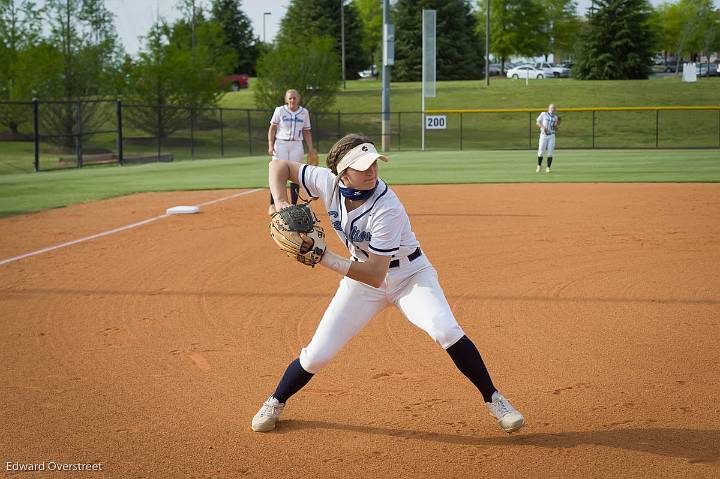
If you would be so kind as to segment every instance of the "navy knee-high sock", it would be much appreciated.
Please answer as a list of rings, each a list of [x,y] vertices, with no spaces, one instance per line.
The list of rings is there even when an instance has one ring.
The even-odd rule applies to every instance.
[[[272,396],[277,399],[280,403],[285,403],[290,397],[296,393],[312,379],[313,375],[302,368],[298,358],[289,364],[275,391]]]
[[[543,158],[542,156],[538,156],[538,165],[541,166],[542,164]]]
[[[551,156],[549,156],[547,162],[547,166],[550,167],[551,167],[553,159],[553,157]]]
[[[291,202],[293,204],[297,204],[299,195],[299,185],[291,182],[290,184]]]
[[[493,394],[496,390],[479,352],[473,342],[466,336],[464,336],[458,341],[446,350],[457,367],[478,389],[482,395],[485,402],[491,402]]]

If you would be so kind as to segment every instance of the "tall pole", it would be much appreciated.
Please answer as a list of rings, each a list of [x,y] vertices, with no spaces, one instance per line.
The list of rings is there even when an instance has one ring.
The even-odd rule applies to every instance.
[[[266,43],[266,25],[265,21],[267,16],[272,14],[270,13],[272,12],[264,12],[263,15],[263,43]]]
[[[486,0],[486,17],[485,52],[485,68],[486,86],[489,86],[490,82],[489,75],[489,65],[490,59],[489,55],[490,33],[490,0]],[[499,73],[502,74],[502,71]]]
[[[345,34],[344,11],[344,0],[340,0],[341,22],[341,49],[342,65],[342,69],[343,89],[346,89],[346,73],[345,50]]]
[[[382,140],[382,151],[389,151],[390,145],[389,137],[390,131],[390,76],[391,66],[388,59],[389,53],[388,42],[389,44],[388,34],[391,29],[390,18],[390,9],[389,0],[383,0],[383,63],[382,86],[382,126],[381,130]]]

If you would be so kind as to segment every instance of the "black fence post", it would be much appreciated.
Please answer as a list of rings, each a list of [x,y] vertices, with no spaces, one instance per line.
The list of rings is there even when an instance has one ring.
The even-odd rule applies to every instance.
[[[39,103],[37,98],[33,98],[32,102],[33,108],[33,122],[34,156],[34,168],[35,172],[40,171],[39,158],[39,136],[40,138],[39,129]]]
[[[463,149],[463,114],[461,111],[460,116],[460,151],[464,150]]]
[[[224,156],[224,136],[223,115],[223,108],[219,109],[220,131],[220,153],[222,159]]]
[[[595,146],[595,110],[593,110],[592,113],[592,134],[591,132],[592,138],[592,147],[594,150]]]
[[[660,110],[656,110],[656,148],[660,147],[659,146],[659,118]]]
[[[337,133],[336,138],[339,139],[341,138],[341,113],[339,110],[337,113]]]
[[[194,132],[195,114],[196,110],[194,106],[190,106],[190,130],[191,156],[191,160],[195,160],[195,153]]]
[[[530,110],[528,113],[528,150],[532,150],[532,113]]]
[[[162,105],[158,102],[157,111],[157,121],[158,119],[157,128],[157,161],[160,161],[161,156],[162,142]]]
[[[251,119],[250,110],[247,110],[247,114],[248,134],[248,138],[249,156],[252,156],[253,149],[252,146],[252,136]]]
[[[83,160],[82,137],[82,128],[81,111],[82,105],[81,101],[77,101],[76,118],[76,151],[77,167],[82,169],[83,165]]]
[[[398,123],[397,121],[398,127],[398,142],[397,149],[400,150],[401,148],[401,133],[402,129],[401,118],[401,113],[403,112],[398,112]]]
[[[122,100],[117,98],[116,103],[116,118],[117,126],[116,130],[117,146],[117,155],[119,166],[124,166],[123,141],[122,106]]]

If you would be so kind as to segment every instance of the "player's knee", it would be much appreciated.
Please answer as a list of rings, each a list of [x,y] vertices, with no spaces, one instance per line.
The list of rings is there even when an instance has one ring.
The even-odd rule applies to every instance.
[[[461,327],[457,324],[448,327],[438,328],[429,332],[434,341],[444,349],[446,349],[454,344],[465,335],[465,334]]]
[[[318,373],[324,366],[331,362],[335,355],[331,353],[319,351],[314,351],[303,348],[300,355],[300,365],[308,372],[314,374]]]

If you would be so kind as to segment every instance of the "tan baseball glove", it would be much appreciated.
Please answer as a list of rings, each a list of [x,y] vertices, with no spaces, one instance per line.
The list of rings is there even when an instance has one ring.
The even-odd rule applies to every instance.
[[[270,235],[277,245],[290,257],[303,264],[313,267],[322,259],[326,249],[325,236],[324,231],[313,211],[306,203],[302,205],[293,205],[283,208],[272,216],[270,223]],[[312,241],[309,247],[299,233],[303,234]]]
[[[319,157],[316,150],[309,150],[307,154],[307,164],[314,166],[318,166],[319,162]]]

